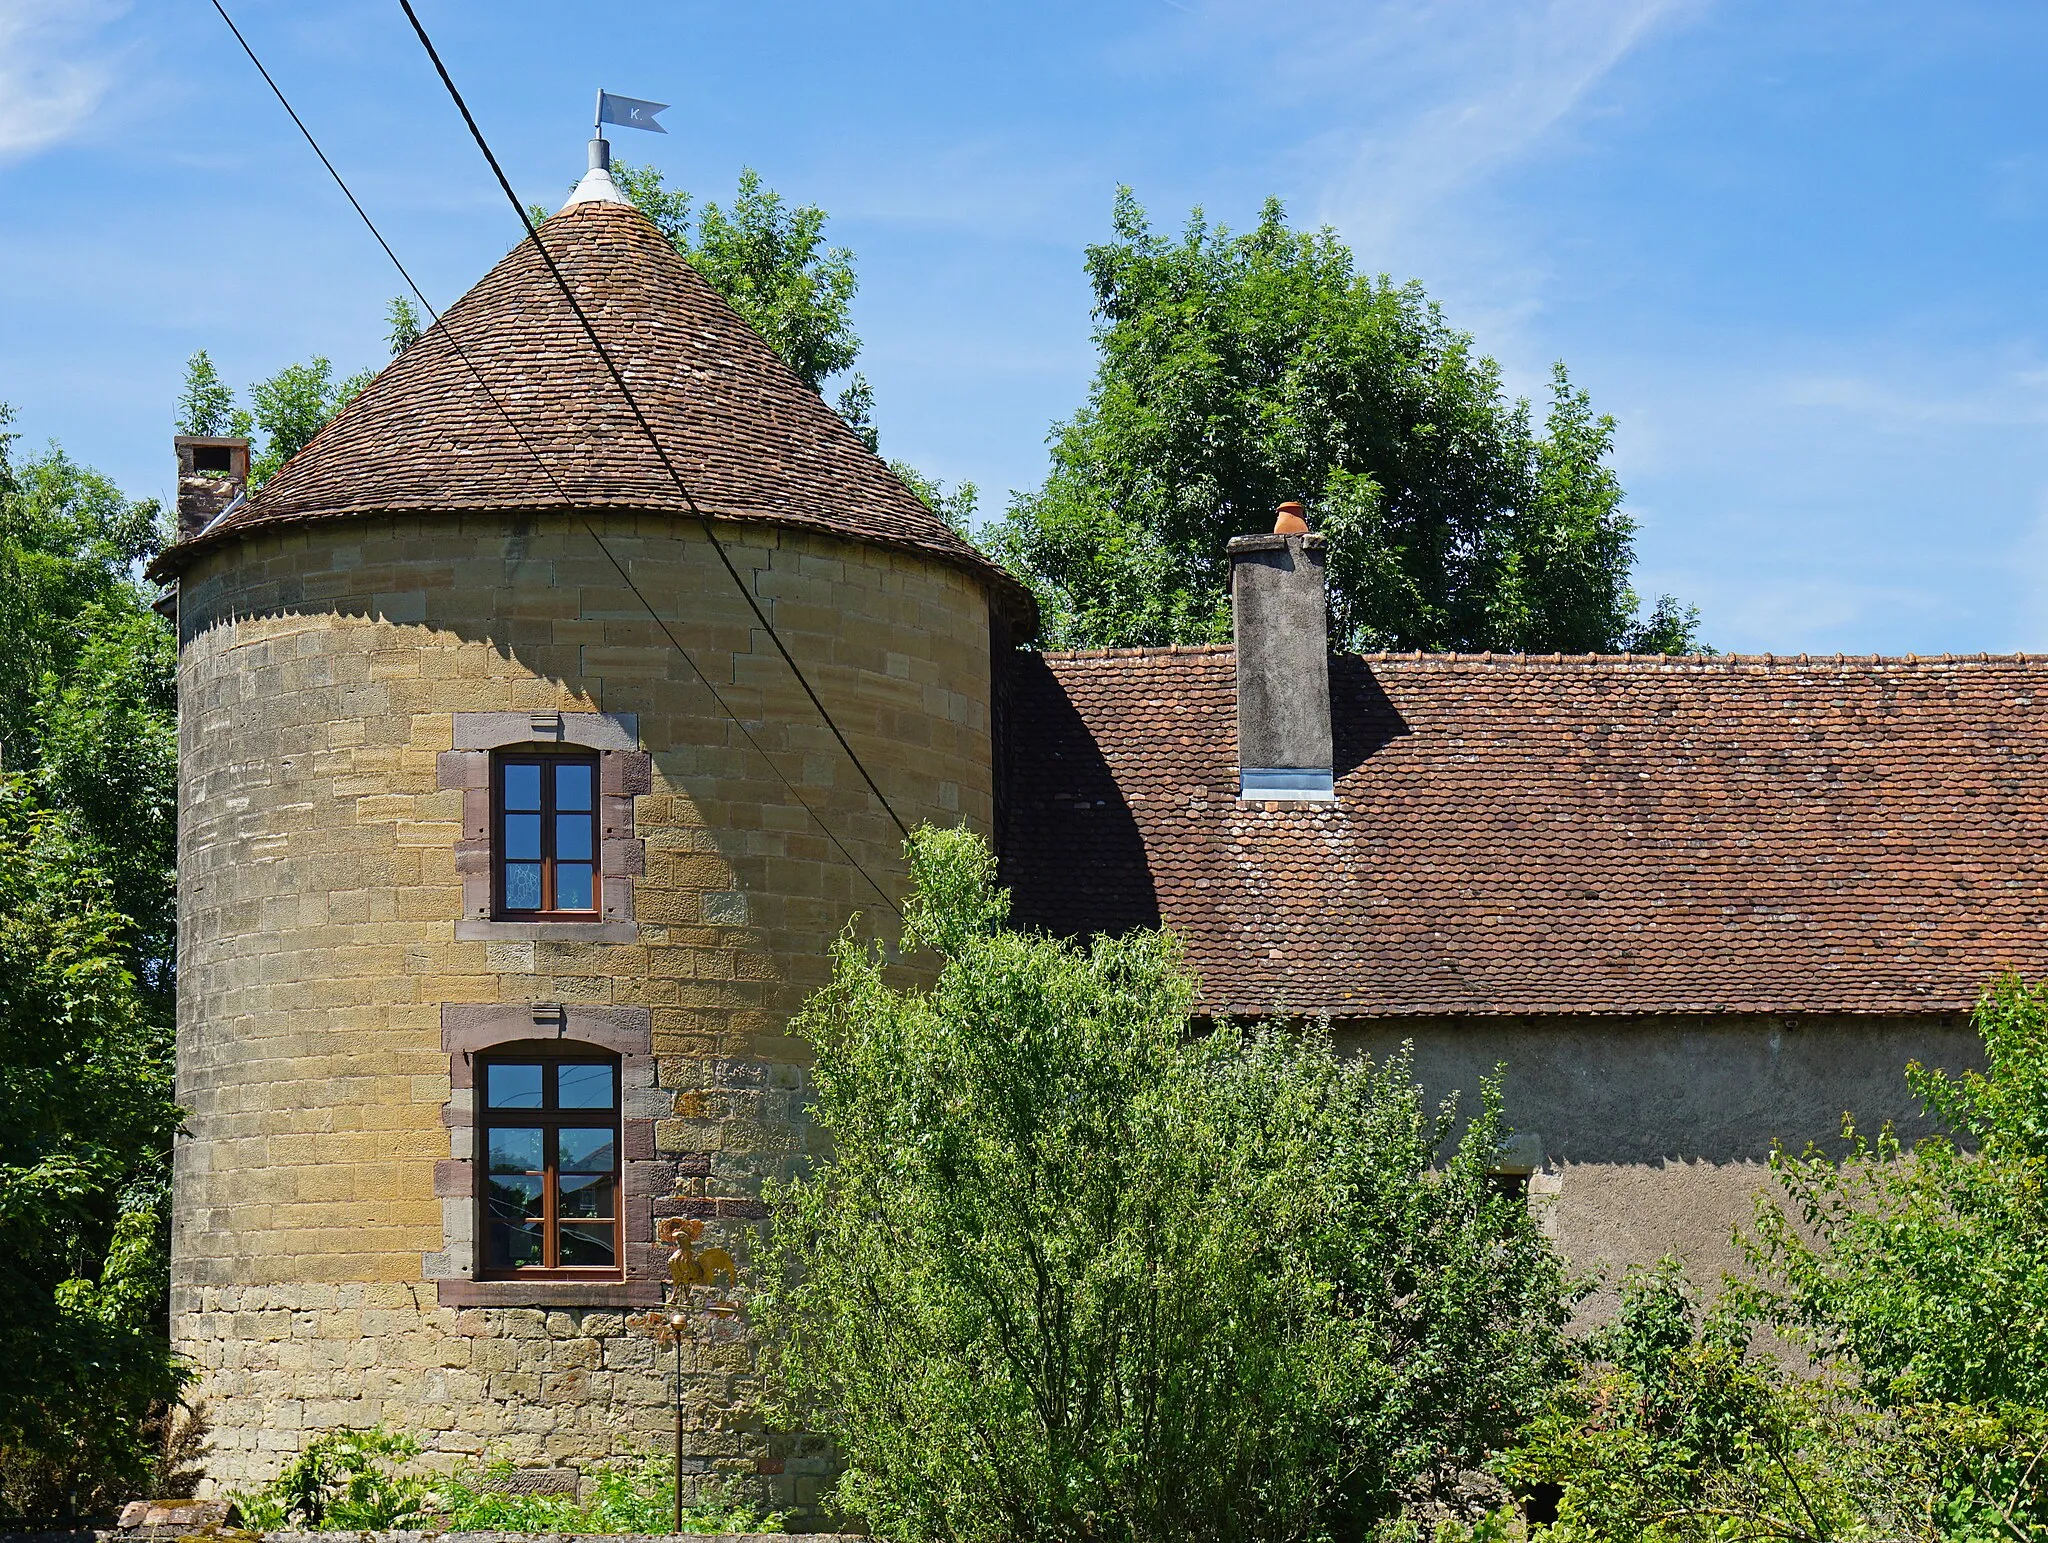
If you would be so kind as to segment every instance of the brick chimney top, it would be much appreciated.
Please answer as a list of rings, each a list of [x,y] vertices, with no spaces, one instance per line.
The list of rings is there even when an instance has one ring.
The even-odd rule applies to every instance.
[[[250,441],[244,437],[179,435],[173,440],[178,458],[177,537],[182,541],[198,535],[206,526],[246,493],[250,461]]]

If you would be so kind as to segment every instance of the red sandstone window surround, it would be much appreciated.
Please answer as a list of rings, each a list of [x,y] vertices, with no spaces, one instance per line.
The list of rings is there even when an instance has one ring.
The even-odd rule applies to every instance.
[[[479,1058],[477,1069],[480,1279],[543,1279],[621,1280],[621,1183],[620,1062],[613,1056],[509,1053]]]
[[[600,852],[598,759],[592,755],[499,753],[493,760],[493,867],[495,914],[500,920],[596,918],[599,900],[597,860]]]

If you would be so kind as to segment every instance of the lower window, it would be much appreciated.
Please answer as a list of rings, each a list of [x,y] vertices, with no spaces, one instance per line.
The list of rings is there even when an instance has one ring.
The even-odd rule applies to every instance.
[[[620,1261],[619,1066],[614,1057],[509,1055],[481,1059],[479,1120],[483,1277],[503,1279],[553,1275],[581,1278],[618,1278]]]

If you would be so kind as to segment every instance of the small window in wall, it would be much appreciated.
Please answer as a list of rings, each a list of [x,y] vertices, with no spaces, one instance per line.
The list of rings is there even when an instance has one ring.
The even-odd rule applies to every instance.
[[[495,760],[493,857],[497,912],[501,919],[589,919],[597,917],[598,775],[595,756],[503,754]]]
[[[482,1254],[484,1278],[618,1278],[621,1255],[619,1062],[613,1057],[508,1056],[482,1059],[479,1065],[478,1168],[483,1176]]]

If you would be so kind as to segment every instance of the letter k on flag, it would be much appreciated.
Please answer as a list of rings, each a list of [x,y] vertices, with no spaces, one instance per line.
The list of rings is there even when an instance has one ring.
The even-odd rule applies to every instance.
[[[625,97],[600,91],[598,117],[600,123],[610,123],[665,134],[667,129],[655,117],[670,104]]]

